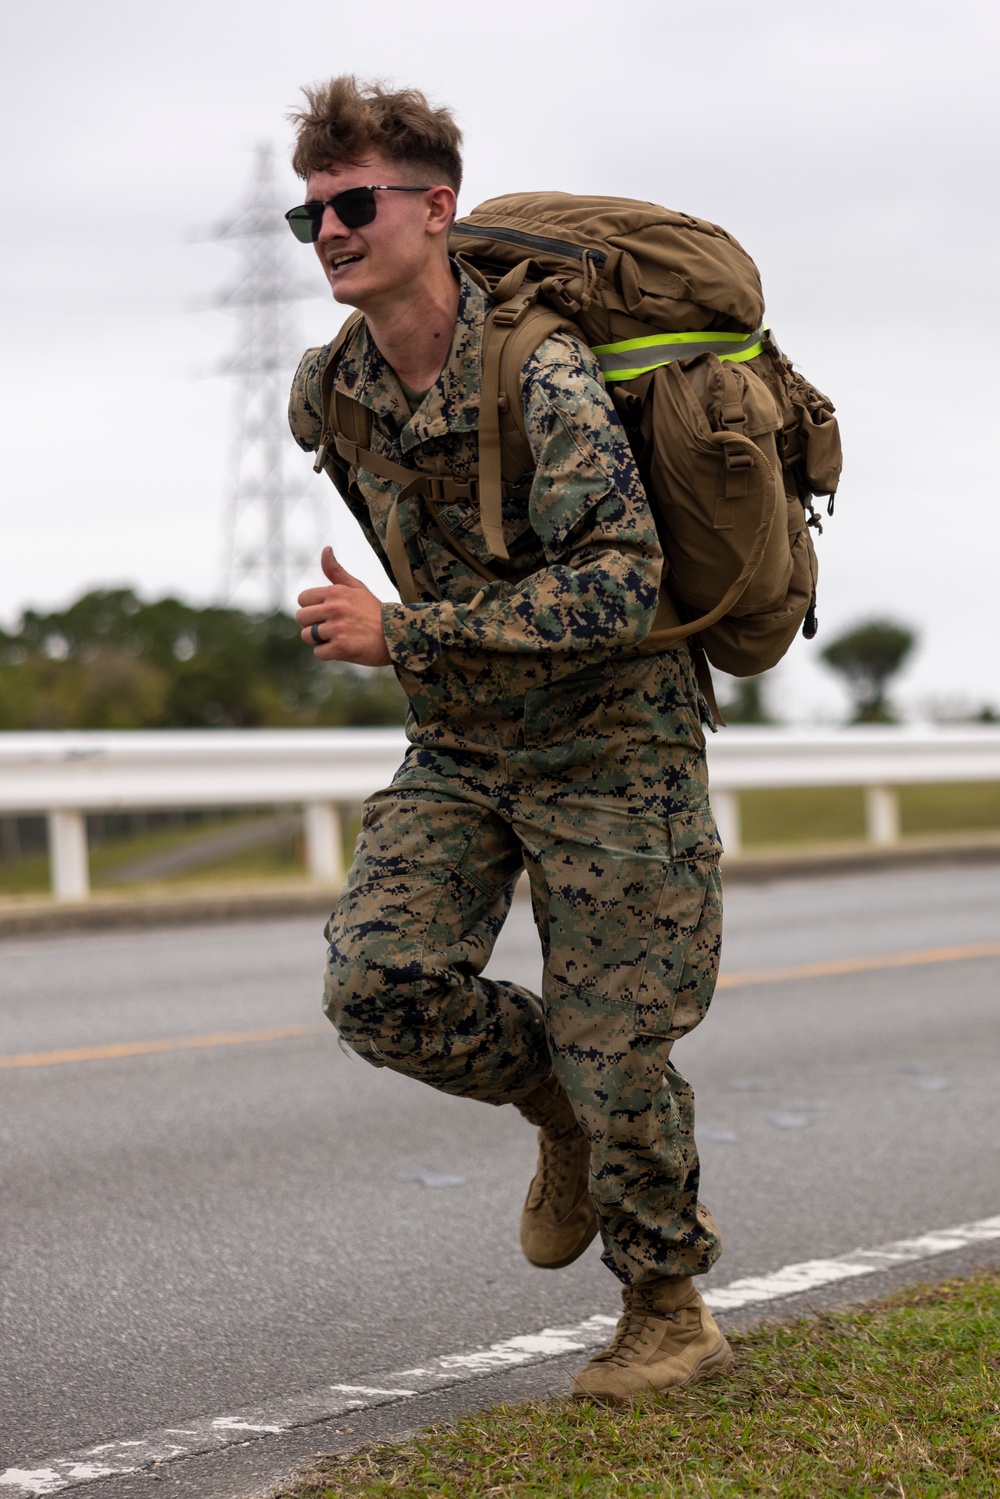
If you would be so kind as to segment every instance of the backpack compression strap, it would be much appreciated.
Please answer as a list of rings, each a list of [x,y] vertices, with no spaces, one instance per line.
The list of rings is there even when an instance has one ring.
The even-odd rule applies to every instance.
[[[370,412],[335,389],[331,397],[332,419],[335,429],[334,441],[337,451],[355,473],[360,468],[402,486],[392,503],[386,522],[385,547],[398,589],[404,602],[418,602],[419,594],[406,551],[399,520],[399,506],[414,496],[422,498],[448,547],[487,581],[497,581],[497,575],[472,555],[444,525],[438,513],[438,505],[459,501],[474,502],[478,493],[478,482],[475,478],[464,481],[405,467],[371,451],[341,432],[349,426],[357,411],[363,412],[370,430]]]

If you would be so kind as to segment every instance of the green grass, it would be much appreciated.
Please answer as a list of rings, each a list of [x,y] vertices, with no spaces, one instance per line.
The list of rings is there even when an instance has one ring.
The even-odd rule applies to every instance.
[[[179,892],[185,889],[242,881],[256,882],[306,878],[306,870],[302,853],[301,840],[297,840],[294,849],[281,849],[274,845],[248,850],[183,872],[160,876],[156,880],[126,884],[110,878],[94,877],[94,888],[112,891],[118,894],[165,889]]]
[[[49,872],[49,863],[47,854],[31,854],[15,859],[0,861],[0,896],[43,894],[50,889]]]
[[[427,1429],[401,1446],[374,1445],[320,1460],[314,1469],[280,1491],[278,1499],[579,1499],[721,1499],[744,1495],[783,1499],[868,1499],[880,1496],[922,1499],[995,1499],[1000,1492],[1000,1275],[994,1273],[907,1291],[863,1309],[781,1325],[773,1323],[731,1338],[738,1361],[735,1375],[617,1413],[561,1399],[495,1408]]]
[[[805,788],[790,790],[761,790],[740,792],[739,801],[742,836],[745,847],[780,845],[801,845],[864,839],[865,835],[863,793],[853,788]]]
[[[958,831],[985,831],[1000,828],[1000,783],[968,783],[948,785],[915,785],[900,789],[901,824],[904,835],[948,833]]]
[[[859,788],[804,788],[789,790],[758,790],[741,792],[739,798],[743,841],[747,848],[777,845],[823,844],[840,841],[860,841],[866,838],[863,789]],[[899,788],[901,832],[904,838],[1000,830],[1000,783],[945,785],[918,785]]]
[[[222,832],[252,823],[253,817],[237,816],[181,827],[166,827],[112,838],[90,849],[90,869],[92,886],[96,889],[136,890],[145,886],[119,884],[115,877],[115,870],[124,863],[183,847],[216,831]],[[267,880],[305,876],[301,838],[297,838],[292,845],[273,844],[222,858],[212,863],[156,879],[155,886],[173,889],[238,880]],[[31,854],[15,860],[0,862],[0,895],[45,894],[49,889],[49,863],[47,854]]]

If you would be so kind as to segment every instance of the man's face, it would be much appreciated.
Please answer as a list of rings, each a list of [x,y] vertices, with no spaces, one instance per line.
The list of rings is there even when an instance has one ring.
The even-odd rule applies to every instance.
[[[441,218],[430,193],[376,192],[376,219],[357,230],[345,227],[332,208],[326,208],[315,250],[337,301],[369,311],[376,311],[380,304],[390,302],[419,282],[429,263],[441,254],[440,232],[430,228]],[[412,173],[386,162],[378,153],[372,153],[359,165],[337,167],[310,174],[306,182],[306,201],[324,202],[353,187],[379,185],[418,185]]]

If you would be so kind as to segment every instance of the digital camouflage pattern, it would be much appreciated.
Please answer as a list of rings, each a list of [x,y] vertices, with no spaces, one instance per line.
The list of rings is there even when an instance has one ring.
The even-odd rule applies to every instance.
[[[715,985],[721,933],[719,845],[708,803],[702,740],[689,655],[677,652],[597,668],[513,700],[445,707],[437,695],[417,695],[409,752],[391,787],[370,799],[345,893],[330,923],[325,1009],[347,1043],[364,1057],[451,1093],[500,1104],[523,1098],[554,1069],[592,1145],[592,1192],[600,1216],[606,1263],[628,1284],[660,1275],[696,1274],[708,1269],[720,1249],[712,1220],[698,1202],[699,1173],[691,1089],[670,1062],[671,1045],[704,1017]],[[480,977],[507,912],[522,864],[528,873],[546,969],[542,995]]]
[[[601,1224],[605,1263],[627,1284],[706,1271],[721,1250],[714,1222],[700,1201],[692,1090],[671,1063],[671,1046],[705,1016],[716,982],[721,934],[720,848],[708,800],[699,693],[687,648],[639,658],[634,652],[653,619],[661,559],[656,533],[630,454],[587,351],[564,336],[550,340],[525,367],[524,408],[539,467],[523,500],[509,504],[505,530],[515,568],[507,582],[489,585],[445,548],[418,501],[400,521],[422,602],[385,606],[386,639],[410,702],[408,755],[390,787],[368,800],[349,881],[327,928],[326,1012],[357,1054],[445,1091],[498,1105],[521,1100],[555,1071],[591,1144],[591,1187]],[[347,346],[337,378],[375,413],[372,446],[394,461],[460,473],[475,460],[483,296],[466,280],[455,339],[443,374],[412,418],[397,382],[363,332]],[[523,869],[527,872],[545,962],[542,994],[481,977]],[[329,471],[385,563],[385,518],[396,487],[362,473],[352,488],[338,459]],[[292,430],[306,449],[320,442],[318,392],[324,351],[309,351],[300,368],[292,398]],[[470,551],[485,557],[475,503],[444,518]]]

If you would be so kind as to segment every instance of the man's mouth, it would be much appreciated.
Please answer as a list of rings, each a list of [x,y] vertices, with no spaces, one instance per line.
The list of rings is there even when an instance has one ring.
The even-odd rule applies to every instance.
[[[362,257],[360,253],[347,253],[328,257],[328,264],[333,272],[339,271],[349,264],[359,261]]]

